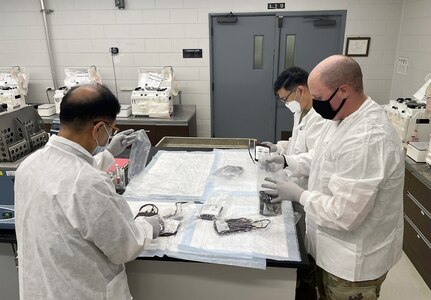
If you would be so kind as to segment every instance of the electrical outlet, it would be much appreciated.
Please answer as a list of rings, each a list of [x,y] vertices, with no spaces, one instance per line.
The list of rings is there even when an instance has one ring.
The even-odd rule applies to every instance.
[[[408,67],[408,58],[402,57],[398,57],[397,68],[397,73],[403,75],[407,75]]]

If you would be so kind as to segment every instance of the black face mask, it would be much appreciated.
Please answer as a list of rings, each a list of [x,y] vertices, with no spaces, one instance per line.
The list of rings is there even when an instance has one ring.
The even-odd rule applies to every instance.
[[[328,100],[319,100],[313,99],[313,106],[314,110],[318,113],[325,119],[327,119],[332,120],[342,108],[347,98],[343,99],[342,103],[340,105],[337,110],[333,110],[330,104],[330,102],[335,95],[338,91],[340,87],[338,87]]]

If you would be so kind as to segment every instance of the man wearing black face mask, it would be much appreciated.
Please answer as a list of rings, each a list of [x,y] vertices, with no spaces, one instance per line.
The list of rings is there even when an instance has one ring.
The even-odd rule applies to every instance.
[[[309,83],[314,84],[313,107],[323,118],[331,120],[342,120],[358,109],[366,101],[368,97],[364,94],[362,82],[362,73],[360,67],[354,60],[347,57],[339,56],[334,56],[323,61],[313,70],[313,76],[309,78]],[[344,64],[351,66],[344,68],[335,68],[330,64],[331,60],[344,60]]]
[[[313,97],[313,107],[322,117],[333,121],[325,124],[311,157],[308,190],[304,190],[291,182],[273,182],[265,186],[278,191],[280,198],[300,202],[304,207],[306,214],[306,244],[308,252],[315,258],[317,266],[316,278],[319,288],[320,299],[377,299],[383,282],[389,269],[400,259],[402,253],[403,219],[402,193],[404,177],[404,155],[401,142],[381,107],[363,92],[362,73],[359,64],[351,58],[336,54],[324,60],[313,69],[308,80],[309,89]]]
[[[314,99],[313,97],[313,107],[324,119],[328,119],[330,120],[334,119],[334,118],[342,108],[344,105],[347,98],[344,98],[340,105],[335,110],[332,108],[331,101],[338,92],[340,89],[340,87],[337,87],[337,88],[334,92],[329,98],[328,100],[324,100]]]

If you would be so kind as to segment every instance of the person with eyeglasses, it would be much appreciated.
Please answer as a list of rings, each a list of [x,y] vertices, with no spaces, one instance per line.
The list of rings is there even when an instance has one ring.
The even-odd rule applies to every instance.
[[[305,242],[308,253],[315,259],[317,266],[314,272],[309,274],[310,291],[319,286],[320,299],[378,299],[381,287],[387,273],[401,259],[403,239],[403,196],[404,174],[404,153],[401,141],[381,106],[366,95],[363,88],[362,73],[360,66],[354,59],[340,54],[323,59],[312,71],[308,79],[308,84],[313,100],[313,107],[322,117],[328,120],[323,129],[311,154],[308,189],[304,189],[293,182],[281,182],[268,178],[265,187],[274,191],[279,197],[278,201],[287,200],[298,202],[303,206],[306,213],[306,238]]]
[[[277,100],[282,101],[289,110],[293,113],[294,119],[292,134],[291,138],[287,141],[278,141],[276,145],[269,142],[262,143],[269,146],[272,154],[266,158],[266,163],[273,165],[276,169],[283,168],[289,180],[294,182],[303,189],[307,189],[308,183],[309,166],[311,161],[311,157],[310,153],[315,146],[316,141],[320,135],[326,121],[313,108],[313,102],[307,81],[309,76],[308,72],[299,67],[291,67],[282,72],[274,83],[274,90]],[[314,270],[314,267],[297,269],[297,283],[296,295],[297,299],[312,299],[315,293],[309,291],[307,282],[309,273]],[[279,198],[278,191],[271,189],[265,190],[265,192],[270,195],[275,196],[275,199]]]
[[[270,147],[271,152],[278,155],[271,155],[265,160],[269,164],[274,164],[286,169],[287,175],[303,188],[307,188],[308,176],[308,171],[301,175],[298,171],[294,175],[289,169],[300,169],[303,164],[309,165],[309,156],[306,154],[313,149],[316,140],[319,136],[325,120],[312,108],[312,98],[307,84],[308,72],[298,67],[292,67],[283,71],[278,77],[274,84],[274,92],[278,100],[282,101],[285,105],[294,115],[294,120],[292,136],[288,141],[278,141],[276,145],[269,142],[261,143]]]
[[[160,225],[158,217],[139,218],[135,220],[129,206],[124,198],[116,193],[114,184],[105,170],[115,162],[113,158],[136,140],[132,130],[127,130],[114,135],[110,142],[111,136],[118,130],[115,126],[116,117],[120,110],[119,102],[109,89],[102,85],[81,85],[70,89],[63,98],[61,105],[59,134],[51,136],[45,147],[33,153],[21,163],[15,174],[15,199],[16,217],[15,222],[18,246],[20,299],[132,299],[128,286],[124,263],[136,258],[152,240],[159,235]],[[94,156],[96,149],[101,150],[107,148]]]

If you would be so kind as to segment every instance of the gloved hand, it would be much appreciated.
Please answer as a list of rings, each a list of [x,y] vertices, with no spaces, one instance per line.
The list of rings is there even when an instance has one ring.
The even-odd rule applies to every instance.
[[[137,133],[133,133],[134,131],[133,129],[129,129],[124,131],[123,131],[113,136],[112,140],[106,148],[113,156],[116,156],[123,152],[127,147],[134,143],[137,137]]]
[[[270,195],[276,196],[278,197],[272,200],[271,199],[271,203],[275,203],[279,202],[283,200],[287,200],[297,202],[299,202],[301,195],[305,190],[299,186],[295,183],[290,181],[278,181],[272,178],[266,177],[264,181],[270,182],[262,184],[262,187],[268,189],[264,191]]]
[[[143,217],[142,218],[149,223],[153,228],[153,239],[157,238],[163,230],[164,226],[163,220],[158,216],[156,214],[155,216]]]
[[[285,159],[283,155],[277,155],[279,154],[275,155],[271,155],[267,156],[264,158],[264,162],[262,163],[264,167],[267,172],[275,172],[285,167]]]
[[[277,145],[274,144],[270,142],[266,141],[261,143],[261,144],[265,145],[269,147],[270,147],[270,152],[272,153],[277,151]]]

